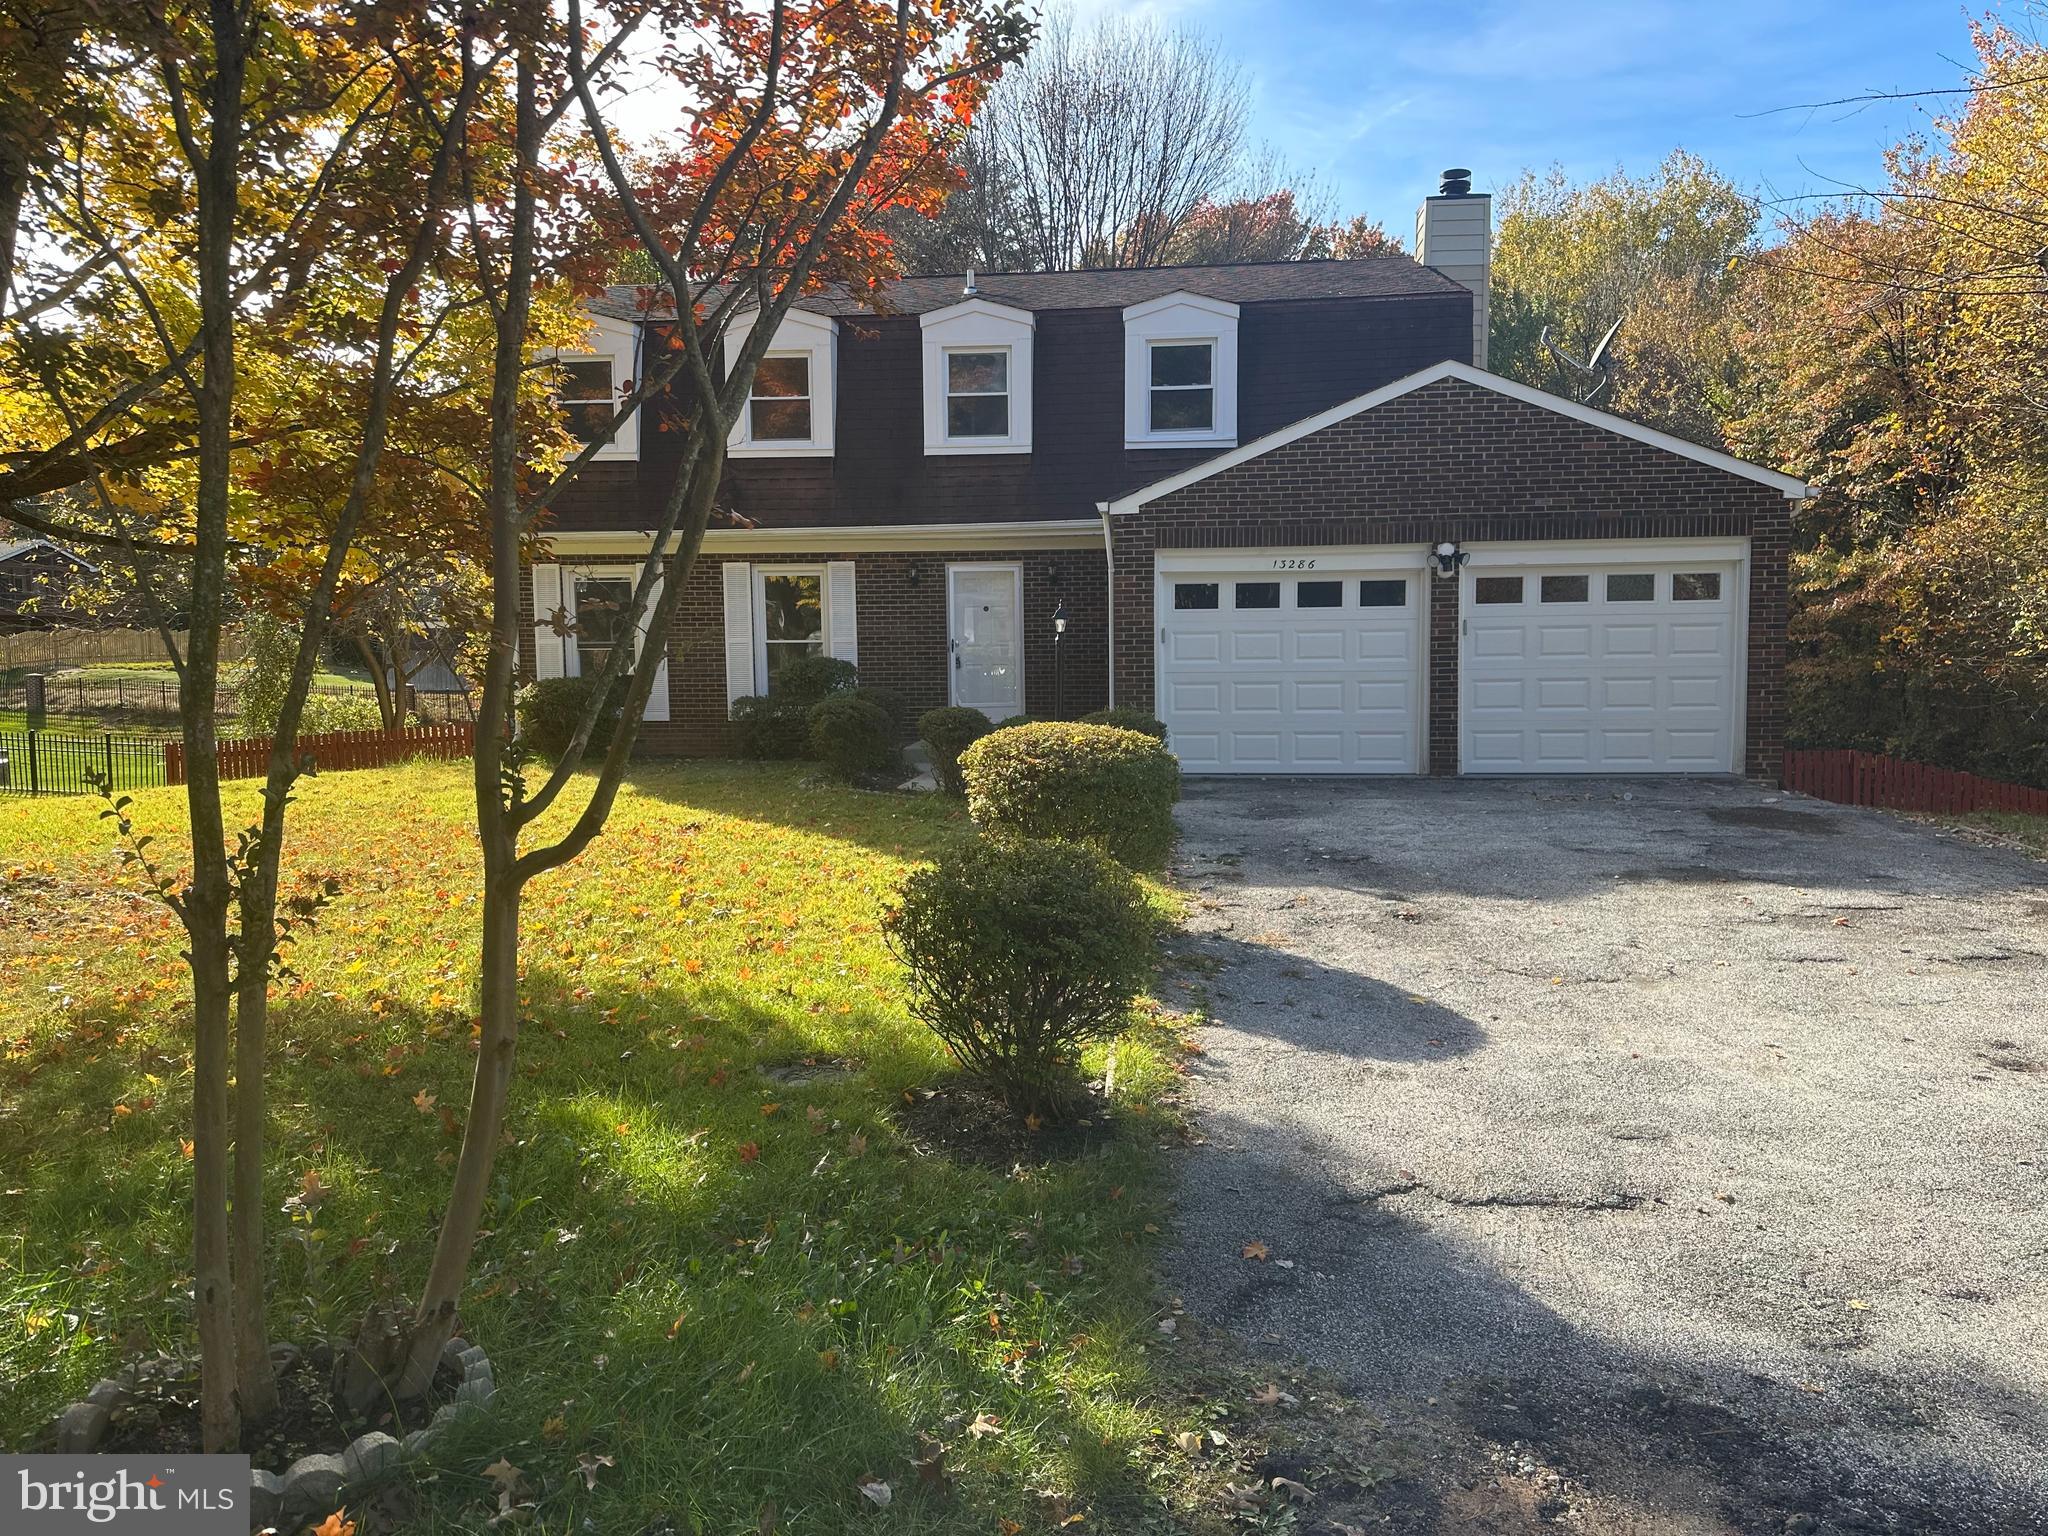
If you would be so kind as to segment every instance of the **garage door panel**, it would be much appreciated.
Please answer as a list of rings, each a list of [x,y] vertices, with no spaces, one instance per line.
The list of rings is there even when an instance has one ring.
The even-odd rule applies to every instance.
[[[1713,564],[1631,565],[1617,575],[1588,559],[1590,603],[1479,604],[1473,607],[1462,649],[1463,770],[1471,773],[1730,772],[1738,729],[1734,683],[1740,638],[1732,597],[1737,590],[1735,566],[1723,566],[1712,580],[1674,584],[1674,572],[1702,573]],[[1543,592],[1546,574],[1556,584],[1556,569],[1500,567],[1483,571],[1495,591]],[[1708,589],[1721,595],[1706,602],[1674,597],[1673,592]],[[1481,577],[1475,572],[1464,591],[1469,601]],[[1628,596],[1601,602],[1612,591]]]
[[[1471,636],[1473,656],[1483,659],[1521,658],[1526,654],[1527,636],[1521,626],[1508,627],[1495,623],[1474,622]]]
[[[1276,575],[1269,570],[1201,572],[1202,583],[1219,585],[1227,597],[1220,608],[1178,611],[1171,604],[1171,588],[1188,577],[1163,573],[1157,692],[1170,743],[1189,772],[1287,773],[1414,772],[1421,738],[1421,608],[1412,578]],[[1278,587],[1278,607],[1235,610],[1227,595],[1247,582]],[[1408,600],[1386,603],[1390,583]],[[1328,606],[1333,582],[1341,590],[1341,605]]]

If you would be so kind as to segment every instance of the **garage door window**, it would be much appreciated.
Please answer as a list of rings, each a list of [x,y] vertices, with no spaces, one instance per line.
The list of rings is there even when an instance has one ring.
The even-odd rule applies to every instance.
[[[1483,576],[1477,578],[1475,584],[1475,596],[1477,603],[1484,605],[1519,604],[1523,598],[1523,578],[1519,576]]]
[[[1608,602],[1644,602],[1653,601],[1655,596],[1655,576],[1651,573],[1618,573],[1607,575],[1604,593]]]
[[[1721,576],[1719,572],[1710,571],[1693,573],[1674,573],[1672,596],[1675,601],[1717,601],[1721,595]]]
[[[1278,582],[1237,582],[1234,589],[1234,606],[1238,609],[1277,609],[1280,605],[1280,587]]]
[[[1359,584],[1359,604],[1361,608],[1402,607],[1407,603],[1408,583],[1404,580],[1362,580]]]
[[[1176,610],[1213,610],[1219,607],[1219,584],[1214,582],[1176,582],[1174,586],[1174,598],[1173,605]]]
[[[1297,588],[1297,608],[1341,608],[1343,601],[1343,585],[1341,581],[1302,581]]]
[[[1589,601],[1589,577],[1582,574],[1546,575],[1541,578],[1540,591],[1541,601],[1547,604],[1564,603],[1581,603]]]

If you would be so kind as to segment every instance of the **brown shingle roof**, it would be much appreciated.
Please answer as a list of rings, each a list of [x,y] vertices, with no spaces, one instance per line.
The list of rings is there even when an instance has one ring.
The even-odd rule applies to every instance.
[[[1122,308],[1183,290],[1234,304],[1343,298],[1401,297],[1457,291],[1461,285],[1404,255],[1344,260],[1313,260],[1127,269],[1091,269],[1063,272],[975,273],[976,297],[1026,310]],[[885,286],[883,304],[874,307],[842,290],[826,290],[799,298],[796,308],[818,313],[852,316],[876,311],[914,314],[945,308],[966,298],[964,275],[901,278]],[[594,312],[622,319],[640,319],[648,310],[649,289],[621,284],[589,304]],[[667,311],[665,299],[654,313]]]

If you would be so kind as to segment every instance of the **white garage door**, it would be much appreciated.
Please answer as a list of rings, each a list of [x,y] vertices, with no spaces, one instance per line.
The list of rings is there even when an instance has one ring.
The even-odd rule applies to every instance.
[[[1418,572],[1360,571],[1280,574],[1270,569],[1260,571],[1162,570],[1157,585],[1159,636],[1157,696],[1171,746],[1190,773],[1414,773],[1419,766],[1422,578]]]
[[[1477,774],[1566,773],[1724,773],[1736,770],[1738,652],[1742,642],[1737,563],[1682,559],[1672,563],[1468,567],[1463,577],[1462,771]]]

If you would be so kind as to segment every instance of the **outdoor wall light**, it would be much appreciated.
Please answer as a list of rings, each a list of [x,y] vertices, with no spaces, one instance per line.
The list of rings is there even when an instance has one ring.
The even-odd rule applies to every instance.
[[[1056,603],[1053,619],[1053,623],[1056,637],[1063,636],[1067,629],[1068,621],[1063,601]]]
[[[1443,541],[1436,544],[1429,554],[1440,576],[1451,576],[1469,560],[1469,554],[1461,549],[1458,543],[1451,541]]]

